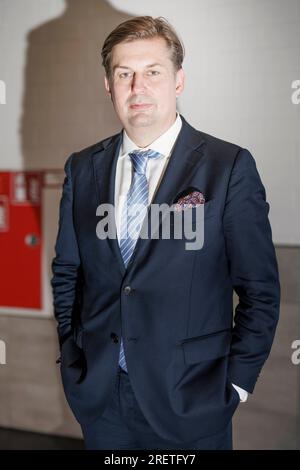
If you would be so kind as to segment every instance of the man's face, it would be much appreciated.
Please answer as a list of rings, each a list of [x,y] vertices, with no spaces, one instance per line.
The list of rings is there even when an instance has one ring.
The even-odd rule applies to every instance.
[[[113,47],[111,66],[111,76],[109,80],[105,77],[105,86],[112,99],[115,110],[124,128],[135,132],[138,128],[152,127],[150,128],[163,132],[174,123],[176,115],[176,97],[181,94],[184,84],[184,73],[182,69],[176,72],[170,57],[171,53],[164,39],[159,37],[151,39],[140,39],[129,42],[121,43]]]

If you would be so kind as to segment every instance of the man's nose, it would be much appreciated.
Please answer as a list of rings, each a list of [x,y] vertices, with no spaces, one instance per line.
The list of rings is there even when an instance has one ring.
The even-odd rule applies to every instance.
[[[134,73],[132,83],[132,91],[138,92],[136,91],[142,91],[145,89],[146,85],[145,77],[142,75],[144,74]]]

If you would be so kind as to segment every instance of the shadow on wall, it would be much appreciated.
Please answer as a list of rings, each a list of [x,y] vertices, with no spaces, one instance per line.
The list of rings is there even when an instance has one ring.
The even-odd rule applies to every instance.
[[[111,101],[105,91],[103,82],[104,70],[101,64],[101,49],[106,36],[120,23],[131,17],[117,11],[105,0],[66,0],[66,8],[62,16],[46,23],[31,31],[27,38],[27,47],[23,104],[23,111],[20,128],[24,169],[62,168],[68,156],[73,152],[92,144],[119,131],[122,126],[115,115]]]

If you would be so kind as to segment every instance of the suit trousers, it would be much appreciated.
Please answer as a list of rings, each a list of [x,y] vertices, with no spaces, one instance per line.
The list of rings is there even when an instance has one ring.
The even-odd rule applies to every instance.
[[[119,367],[113,392],[109,403],[101,417],[92,422],[85,425],[81,425],[86,450],[120,450],[124,449],[137,450],[155,450],[159,449],[172,450],[183,450],[187,449],[202,450],[232,450],[232,423],[222,433],[189,443],[175,443],[164,439],[155,433],[145,418],[138,404],[131,386],[129,376],[123,369]]]

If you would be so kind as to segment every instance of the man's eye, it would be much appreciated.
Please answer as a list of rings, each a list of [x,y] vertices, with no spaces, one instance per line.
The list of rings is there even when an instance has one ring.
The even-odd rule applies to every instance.
[[[128,72],[122,72],[124,73],[120,73],[119,76],[121,78],[126,78],[130,77],[130,73]]]
[[[147,73],[149,73],[149,75],[156,76],[154,75],[159,75],[159,72],[155,70],[151,70]]]

